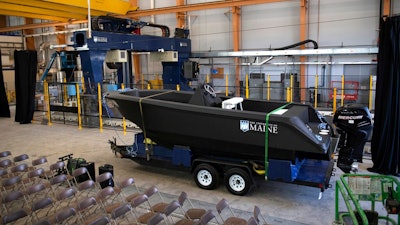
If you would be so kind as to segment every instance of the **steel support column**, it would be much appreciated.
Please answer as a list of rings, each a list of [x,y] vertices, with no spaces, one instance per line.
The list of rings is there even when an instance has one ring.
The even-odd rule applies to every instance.
[[[185,26],[186,24],[186,12],[176,12],[176,17],[177,23],[176,27],[179,28],[183,28],[187,26]],[[176,0],[176,5],[179,6],[183,6],[185,4],[184,1],[185,0]]]
[[[306,0],[300,0],[300,41],[306,40],[307,38],[307,32],[308,28],[307,21],[307,13],[308,1]],[[300,80],[300,102],[305,102],[306,100],[306,86],[307,88],[306,65],[301,63],[300,68],[300,72],[299,76]],[[306,56],[300,56],[300,62],[302,63],[306,62],[307,58]],[[303,46],[300,46],[300,49],[305,49],[305,45],[301,45]]]
[[[65,33],[58,33],[57,35],[57,39],[58,45],[61,45],[66,44],[66,37]],[[65,31],[65,27],[63,26],[56,26],[55,28],[56,32],[59,31]]]
[[[383,17],[386,17],[391,15],[391,0],[381,0],[383,5],[382,4],[382,9],[383,11],[381,12]]]
[[[7,25],[7,23],[6,16],[2,15],[0,15],[0,28],[6,27]]]
[[[241,45],[241,7],[235,6],[233,6],[231,10],[232,10],[232,26],[233,46],[233,51],[240,51]],[[236,57],[234,60],[235,66],[235,86],[236,88],[235,92],[238,97],[240,94],[240,75],[241,69],[240,62],[240,58]]]
[[[35,50],[35,42],[33,37],[26,37],[25,40],[25,46],[26,50]],[[23,33],[25,35],[32,34],[35,32],[31,29],[25,29]],[[33,19],[29,18],[25,18],[25,24],[31,24],[33,23]]]
[[[135,84],[137,84],[141,82],[142,77],[141,68],[141,64],[140,55],[133,54],[135,55],[132,56],[133,68],[133,72],[134,70],[133,76],[134,76],[132,80],[133,80]],[[130,0],[130,5],[131,3],[132,7],[137,7],[138,5],[138,0]],[[130,84],[125,84],[126,87],[130,87]],[[134,18],[137,19],[139,20],[139,18]]]

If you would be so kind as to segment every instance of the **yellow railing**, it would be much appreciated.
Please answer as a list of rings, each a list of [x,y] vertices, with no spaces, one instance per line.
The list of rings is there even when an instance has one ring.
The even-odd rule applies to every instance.
[[[253,82],[253,78],[247,74],[243,76],[243,81],[240,87],[232,85],[233,79],[229,79],[234,75],[226,74],[222,76],[211,76],[207,74],[196,82],[192,82],[196,85],[206,82],[211,83],[216,91],[227,96],[231,95],[230,90],[241,90],[240,93],[234,92],[233,95],[254,99],[254,98],[272,101],[280,101],[304,103],[313,105],[316,109],[330,110],[334,112],[341,106],[348,103],[359,103],[368,106],[371,111],[374,111],[375,78],[371,75],[366,76],[367,78],[362,84],[356,87],[349,86],[349,84],[362,82],[356,80],[356,76],[352,77],[343,75],[337,75],[334,80],[335,86],[331,85],[326,81],[326,77],[317,74],[308,76],[306,78],[310,87],[304,88],[300,88],[297,80],[293,74],[286,76],[285,81],[282,81],[282,75],[266,75],[256,86]],[[44,102],[40,109],[43,109],[48,125],[55,121],[52,117],[52,111],[55,99],[63,102],[74,100],[73,106],[76,107],[77,123],[80,130],[82,127],[82,118],[88,118],[80,110],[84,107],[80,104],[87,104],[81,101],[81,93],[85,94],[85,84],[81,83],[73,83],[76,90],[76,96],[70,96],[70,89],[71,83],[51,83],[43,82],[43,93],[38,95],[43,96]],[[150,83],[145,81],[154,79],[154,77],[141,76],[140,84],[120,84],[121,90],[127,86],[141,89],[160,89],[162,82],[156,74],[156,82]],[[101,84],[96,84],[97,88],[96,95],[98,103],[98,120],[100,127],[100,131],[102,131],[104,121],[102,95],[103,92]],[[128,121],[123,117],[121,123],[125,134],[126,134]],[[306,99],[300,99],[300,93],[306,92]],[[179,91],[184,87],[176,85],[175,89]],[[53,96],[55,90],[59,91],[58,97]],[[88,87],[92,90],[96,90],[94,87]]]

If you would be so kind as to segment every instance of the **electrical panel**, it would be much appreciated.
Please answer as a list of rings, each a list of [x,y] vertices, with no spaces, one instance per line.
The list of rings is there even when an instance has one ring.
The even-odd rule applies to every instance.
[[[128,54],[126,50],[109,50],[106,55],[105,62],[110,62],[123,63],[127,62]]]
[[[186,61],[185,63],[184,61],[184,77],[188,79],[195,78],[196,78],[199,72],[199,66],[197,62],[190,61]]]
[[[178,62],[178,52],[176,51],[168,51],[162,52],[164,51],[161,51],[157,52],[150,52],[150,59],[155,62]]]

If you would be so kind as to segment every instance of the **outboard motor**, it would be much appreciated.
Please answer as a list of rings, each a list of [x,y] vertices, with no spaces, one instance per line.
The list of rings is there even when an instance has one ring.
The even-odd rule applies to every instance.
[[[372,118],[368,108],[366,106],[359,104],[349,104],[338,108],[334,115],[333,122],[338,129],[337,130],[340,135],[339,144],[339,154],[338,158],[337,165],[341,170],[347,173],[351,171],[353,162],[362,162],[363,152],[365,144],[369,137],[371,133],[372,129]]]

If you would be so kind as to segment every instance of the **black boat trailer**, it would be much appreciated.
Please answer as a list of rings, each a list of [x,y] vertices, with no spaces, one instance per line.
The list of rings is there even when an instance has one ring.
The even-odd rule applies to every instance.
[[[241,159],[225,157],[208,156],[194,156],[189,147],[181,146],[175,146],[171,149],[162,146],[145,139],[143,133],[136,133],[133,145],[117,145],[115,138],[109,142],[114,153],[119,157],[124,158],[128,158],[142,165],[156,166],[164,168],[170,168],[189,171],[193,174],[194,180],[199,187],[205,189],[214,189],[218,187],[221,179],[223,179],[225,185],[232,194],[239,195],[246,195],[255,185],[257,179],[262,178],[266,180],[272,180],[320,188],[321,191],[319,197],[320,199],[323,191],[331,186],[329,182],[334,170],[334,160],[299,159],[294,162],[290,160],[285,160],[269,159],[268,174],[265,176],[265,170],[258,167],[259,165],[251,161]],[[333,145],[336,146],[337,139],[333,139],[334,141]]]

